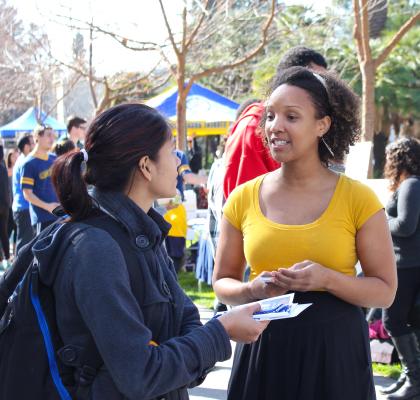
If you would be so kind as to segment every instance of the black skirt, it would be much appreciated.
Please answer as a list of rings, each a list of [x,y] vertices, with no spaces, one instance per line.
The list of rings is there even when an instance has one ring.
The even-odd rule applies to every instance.
[[[271,322],[258,341],[252,344],[237,344],[228,391],[228,400],[376,400],[371,364],[368,328],[362,310],[341,300],[326,292],[308,292],[296,293],[294,301],[300,303],[313,303],[313,305],[294,318]]]

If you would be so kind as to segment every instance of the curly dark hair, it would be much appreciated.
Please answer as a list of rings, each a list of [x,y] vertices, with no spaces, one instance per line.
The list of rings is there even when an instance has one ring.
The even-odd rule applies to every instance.
[[[386,147],[386,161],[384,169],[384,175],[390,182],[390,187],[391,191],[395,191],[399,187],[401,176],[404,174],[415,175],[420,176],[420,140],[413,138],[402,138],[390,144]]]
[[[284,84],[298,87],[304,90],[309,94],[316,111],[316,118],[320,119],[326,116],[331,117],[331,125],[329,130],[323,137],[325,141],[334,153],[334,158],[330,153],[325,144],[321,140],[318,147],[320,160],[324,165],[328,166],[331,161],[341,161],[345,154],[349,152],[349,147],[359,140],[360,136],[360,128],[359,109],[360,103],[358,97],[347,84],[330,73],[317,73],[315,74],[308,69],[303,67],[292,67],[282,71],[273,78],[268,94],[268,98],[273,93],[275,89]],[[264,115],[261,122],[261,128],[264,128],[265,124],[266,116]]]
[[[287,51],[281,58],[277,67],[277,73],[279,73],[283,70],[289,68],[293,66],[297,66],[308,67],[312,63],[322,67],[327,68],[327,63],[324,57],[318,52],[310,48],[303,46],[295,46]]]

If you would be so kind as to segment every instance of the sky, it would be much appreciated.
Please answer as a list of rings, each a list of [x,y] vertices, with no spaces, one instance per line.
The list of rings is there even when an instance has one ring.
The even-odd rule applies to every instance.
[[[53,53],[56,58],[62,61],[68,61],[71,57],[72,41],[76,31],[70,29],[64,24],[70,24],[69,20],[57,16],[63,15],[84,21],[89,21],[93,18],[95,24],[130,38],[146,41],[162,42],[168,37],[159,6],[158,0],[120,0],[111,3],[106,0],[8,0],[9,4],[17,8],[19,16],[25,23],[33,22],[42,27],[49,36]],[[108,37],[97,34],[94,43],[93,54],[95,67],[98,73],[105,75],[120,71],[146,71],[153,67],[159,60],[159,56],[154,53],[135,52],[128,50]],[[176,26],[180,8],[184,2],[180,0],[166,0],[164,2],[168,17],[172,26]],[[285,4],[303,4],[312,5],[316,11],[322,11],[332,0],[285,0]],[[85,47],[88,43],[88,37],[86,32],[80,31],[85,37]]]

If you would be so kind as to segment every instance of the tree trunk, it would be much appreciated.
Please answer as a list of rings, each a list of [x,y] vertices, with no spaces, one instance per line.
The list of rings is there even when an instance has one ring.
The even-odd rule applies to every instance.
[[[373,61],[369,61],[362,63],[361,67],[363,88],[362,89],[363,94],[362,97],[362,113],[361,117],[362,139],[364,141],[371,141],[373,140],[375,124],[375,69]]]
[[[178,96],[176,105],[177,109],[177,121],[176,125],[177,131],[176,147],[181,150],[185,152],[186,136],[186,129],[187,125],[186,116],[186,99],[187,93],[182,84],[181,88],[178,84]]]

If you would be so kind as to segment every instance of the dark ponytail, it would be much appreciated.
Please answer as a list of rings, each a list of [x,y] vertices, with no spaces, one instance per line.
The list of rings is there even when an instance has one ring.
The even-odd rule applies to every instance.
[[[171,130],[169,124],[161,114],[154,109],[142,104],[123,104],[108,109],[95,118],[88,130],[86,137],[85,147],[88,157],[85,168],[82,168],[84,163],[84,156],[82,152],[72,153],[58,158],[54,164],[52,174],[52,180],[58,197],[63,208],[71,217],[72,221],[82,220],[88,217],[92,209],[92,200],[88,194],[86,184],[93,185],[103,191],[123,192],[127,188],[140,159],[147,155],[151,160],[156,160],[158,152],[165,142],[171,138]]]
[[[87,187],[82,177],[82,164],[84,161],[83,153],[79,152],[71,152],[59,157],[53,165],[52,176],[52,181],[60,202],[67,214],[71,215],[71,220],[80,220],[87,217],[92,207],[92,201],[87,191]]]

